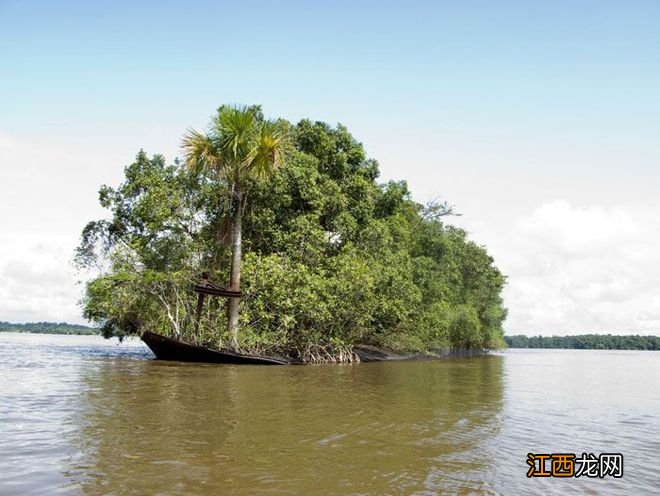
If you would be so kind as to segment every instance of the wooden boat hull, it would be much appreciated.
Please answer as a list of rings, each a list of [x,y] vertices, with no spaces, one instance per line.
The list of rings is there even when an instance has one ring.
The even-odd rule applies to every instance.
[[[230,364],[273,365],[285,365],[290,362],[282,359],[267,357],[246,355],[234,352],[224,350],[216,350],[197,345],[191,344],[150,332],[144,332],[141,337],[143,341],[151,350],[159,360],[205,363]]]

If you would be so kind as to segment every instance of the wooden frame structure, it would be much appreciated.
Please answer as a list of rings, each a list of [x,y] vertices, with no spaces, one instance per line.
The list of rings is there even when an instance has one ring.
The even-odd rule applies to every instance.
[[[216,296],[230,298],[238,298],[242,297],[241,291],[229,289],[218,285],[209,280],[209,276],[208,272],[203,272],[201,282],[193,286],[193,291],[198,293],[198,298],[195,319],[195,333],[198,330],[205,296]]]

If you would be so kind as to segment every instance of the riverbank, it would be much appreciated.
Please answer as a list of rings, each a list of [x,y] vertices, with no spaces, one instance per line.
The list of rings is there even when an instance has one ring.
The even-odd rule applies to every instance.
[[[479,356],[489,353],[485,350],[477,349],[441,349],[423,353],[415,352],[397,351],[379,347],[366,345],[358,345],[353,348],[353,353],[358,357],[360,362],[406,361],[432,360],[453,357],[466,357]]]
[[[442,349],[429,352],[414,352],[398,351],[370,345],[356,345],[340,352],[329,353],[323,349],[323,353],[314,353],[308,352],[301,356],[295,356],[285,353],[261,353],[247,354],[236,350],[218,349],[211,346],[203,346],[195,344],[150,332],[146,332],[141,335],[142,340],[158,359],[165,361],[206,363],[227,364],[262,365],[293,365],[327,363],[345,363],[430,360],[446,358],[451,356],[458,357],[480,356],[487,352],[482,349]]]
[[[557,336],[528,336],[524,335],[506,336],[504,338],[509,348],[533,348],[556,349],[583,349],[606,350],[650,350],[655,351],[660,350],[660,336],[646,335],[623,335],[601,334],[585,334],[581,335]]]
[[[12,332],[23,333],[46,334],[69,335],[97,335],[101,332],[97,328],[76,324],[49,322],[21,323],[13,323],[0,321],[0,332]]]

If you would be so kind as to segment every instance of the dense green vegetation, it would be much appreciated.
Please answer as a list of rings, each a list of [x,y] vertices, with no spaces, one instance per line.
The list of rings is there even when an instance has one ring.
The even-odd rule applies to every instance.
[[[546,337],[540,336],[530,337],[522,335],[510,336],[505,336],[506,343],[511,348],[553,348],[576,349],[600,349],[623,350],[660,350],[660,336],[622,335],[613,335],[585,334],[587,335],[563,336],[556,336]]]
[[[281,121],[272,121],[264,119],[258,107],[240,107],[222,106],[212,121],[209,131],[205,133],[189,130],[184,137],[183,144],[186,165],[194,171],[205,172],[218,182],[225,184],[230,193],[228,219],[230,227],[231,256],[229,286],[234,291],[240,291],[240,284],[242,253],[242,220],[248,198],[246,188],[250,181],[270,178],[281,164],[288,147],[289,132],[287,124]],[[227,327],[232,347],[238,347],[239,303],[238,298],[231,298],[229,302]],[[224,234],[222,226],[218,230],[220,238]]]
[[[202,167],[190,166],[190,160],[168,164],[161,155],[148,156],[143,150],[125,170],[125,181],[116,188],[102,186],[99,201],[110,213],[109,219],[91,222],[84,228],[76,259],[79,266],[100,269],[99,275],[88,282],[83,303],[84,315],[101,326],[105,336],[137,333],[146,330],[183,336],[186,340],[226,347],[233,343],[224,301],[215,299],[205,307],[198,330],[194,324],[195,295],[190,286],[207,270],[215,282],[229,281],[236,230],[236,207],[241,209],[242,263],[240,313],[235,348],[253,352],[276,351],[314,362],[351,356],[351,346],[360,343],[414,351],[454,348],[496,348],[504,345],[501,326],[506,314],[500,295],[505,280],[484,248],[468,240],[465,232],[442,221],[453,210],[446,203],[419,204],[413,201],[405,181],[378,184],[378,162],[367,157],[363,147],[344,127],[303,120],[294,125],[280,119],[275,122],[285,147],[278,167],[268,167],[269,174],[243,174],[240,179],[240,202],[236,198],[236,178],[207,165],[215,159],[207,155]],[[250,107],[255,122],[265,122],[259,107]],[[209,129],[213,130],[226,108],[221,106]],[[199,138],[223,139],[210,132]]]
[[[52,334],[65,334],[88,335],[94,335],[99,334],[99,329],[86,326],[66,323],[42,322],[18,324],[0,321],[0,332],[22,332],[29,333]]]

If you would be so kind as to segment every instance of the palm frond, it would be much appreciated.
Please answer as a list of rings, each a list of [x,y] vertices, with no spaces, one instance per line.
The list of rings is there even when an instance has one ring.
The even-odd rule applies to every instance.
[[[200,171],[212,169],[235,184],[239,184],[250,177],[259,178],[267,177],[283,162],[290,143],[288,126],[279,121],[264,120],[259,106],[222,106],[218,110],[207,133],[202,133],[191,129],[185,133],[182,144],[186,166],[195,171]]]
[[[199,173],[205,170],[214,169],[216,170],[220,168],[222,163],[222,153],[218,148],[217,144],[211,135],[202,133],[193,129],[189,129],[185,134],[183,138],[181,147],[184,153],[184,162],[186,166],[195,172]]]
[[[223,106],[219,110],[214,120],[214,130],[219,139],[219,147],[226,156],[232,158],[236,165],[240,164],[245,158],[249,152],[255,137],[257,125],[257,120],[255,114],[254,109],[246,106]]]
[[[284,161],[289,142],[289,136],[287,130],[282,126],[277,123],[270,121],[264,121],[260,127],[259,134],[256,142],[242,164],[244,169],[250,174],[258,178],[263,178],[272,174]]]

